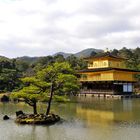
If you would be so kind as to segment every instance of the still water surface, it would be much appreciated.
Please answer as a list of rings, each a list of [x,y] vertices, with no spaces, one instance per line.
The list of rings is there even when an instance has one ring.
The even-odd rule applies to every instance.
[[[29,106],[23,103],[13,104],[15,103],[0,103],[0,140],[140,140],[140,99],[136,99],[114,100],[106,100],[102,99],[86,98],[86,99],[82,97],[78,99],[80,103],[59,103],[53,104],[52,108],[52,112],[59,114],[65,121],[49,126],[45,126],[23,125],[19,125],[14,123],[15,111],[19,110],[23,110],[25,112],[29,113],[33,110]],[[40,103],[38,108],[41,113],[45,110],[45,105]],[[6,114],[13,119],[7,121],[3,121],[2,118]]]

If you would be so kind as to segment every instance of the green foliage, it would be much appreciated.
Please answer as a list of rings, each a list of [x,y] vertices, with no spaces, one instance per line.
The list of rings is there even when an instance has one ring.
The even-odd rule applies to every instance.
[[[34,69],[36,72],[42,69],[48,65],[52,64],[53,62],[54,64],[54,60],[52,56],[47,56],[45,57],[40,57],[36,63],[34,63]]]
[[[54,56],[54,62],[64,62],[65,61],[65,57],[64,59],[63,55],[57,54],[59,55]]]
[[[25,98],[32,100],[39,100],[41,98],[41,94],[39,94],[39,88],[38,88],[34,86],[30,86],[28,87],[24,87],[22,90],[15,92],[14,91],[11,95],[11,97],[16,98],[22,98],[27,99]]]
[[[69,96],[62,96],[54,95],[54,100],[57,102],[69,102],[71,100],[67,97]]]
[[[29,67],[29,63],[28,63],[24,61],[19,60],[15,60],[15,65],[17,70],[21,72],[25,72]]]
[[[68,63],[65,62],[61,63],[55,63],[52,65],[50,65],[37,73],[36,76],[32,77],[26,77],[21,79],[21,80],[25,85],[26,86],[15,94],[14,92],[14,94],[19,96],[20,92],[24,99],[27,93],[27,98],[30,97],[34,97],[35,95],[38,97],[37,93],[49,93],[49,89],[50,89],[52,83],[54,83],[55,94],[56,93],[59,95],[61,95],[65,93],[72,93],[76,91],[77,92],[79,88],[79,85],[77,81],[77,77],[74,74],[74,72]],[[32,95],[34,96],[31,96]]]
[[[135,70],[139,70],[140,68],[140,48],[136,48],[135,50],[129,49],[128,49],[124,47],[123,49],[122,47],[121,51],[120,49],[118,54],[123,57],[126,58],[126,64],[127,68],[134,69]]]
[[[57,62],[52,65],[50,65],[37,73],[37,78],[42,80],[42,81],[46,82],[51,85],[53,82],[56,89],[58,88],[56,87],[61,88],[66,87],[70,86],[69,87],[74,85],[77,84],[77,79],[75,75],[74,77],[74,73],[75,73],[73,69],[71,68],[69,64],[65,62],[61,63],[57,63]]]
[[[14,61],[4,57],[0,57],[0,91],[3,92],[12,91],[14,89],[18,88],[20,85],[20,81],[18,79],[20,75],[15,66],[15,65]]]
[[[74,72],[72,68],[70,67],[69,63],[64,62],[60,63],[57,62],[52,65],[49,65],[49,66],[45,68],[41,71],[37,73],[37,78],[42,79],[40,80],[46,82],[51,85],[50,86],[49,89],[47,86],[46,90],[50,92],[47,93],[50,93],[50,97],[48,102],[48,106],[46,111],[46,115],[48,115],[50,111],[52,99],[53,99],[54,95],[58,95],[57,96],[63,93],[64,92],[72,93],[70,92],[75,91],[79,89],[79,87],[77,81],[76,76],[74,76]],[[73,88],[75,84],[76,85],[78,85],[74,87],[76,88]]]
[[[46,90],[48,90],[51,88],[52,82],[54,86],[54,93],[58,95],[70,94],[71,92],[71,94],[78,91],[79,89],[79,84],[77,80],[77,78],[74,74],[76,73],[74,71],[67,62],[59,63],[58,64],[57,62],[52,65],[50,65],[37,73],[37,79],[40,79],[42,83],[43,84],[39,84],[42,86],[45,85],[44,89],[46,87],[47,87]],[[37,83],[39,83],[38,81]]]
[[[58,76],[57,82],[59,83],[63,82],[63,86],[56,91],[56,93],[60,95],[69,94],[73,94],[78,92],[80,86],[77,80],[77,77],[73,75],[69,74],[63,75],[65,74],[62,74]]]
[[[34,78],[36,77],[27,77],[20,80],[26,85],[22,88],[22,89],[16,92],[13,92],[11,95],[12,98],[23,98],[25,99],[38,101],[39,100],[44,97],[43,96],[42,93],[41,95],[42,91],[41,88],[35,85],[39,85],[37,84],[38,80],[36,79]]]
[[[20,80],[22,80],[22,81],[25,85],[22,89],[16,92],[13,92],[11,95],[11,97],[15,99],[19,98],[23,98],[27,104],[28,104],[33,107],[33,110],[34,114],[37,114],[37,103],[40,99],[40,101],[45,99],[46,95],[45,97],[43,93],[45,92],[42,87],[44,87],[44,83],[43,83],[34,77],[27,77]]]
[[[68,101],[68,99],[61,95],[77,92],[79,88],[79,84],[78,83],[77,78],[74,74],[74,72],[73,70],[68,63],[64,62],[60,63],[57,62],[53,64],[48,66],[40,71],[38,71],[36,75],[32,77],[26,77],[21,79],[21,80],[24,84],[24,87],[20,90],[16,92],[13,92],[11,96],[13,98],[24,98],[26,103],[33,107],[35,115],[37,112],[37,110],[36,105],[37,101],[48,101],[48,107],[50,111],[50,107],[53,96],[54,96],[54,99],[58,101]],[[47,114],[48,116],[49,111],[46,112],[48,112]]]
[[[112,49],[114,50],[110,53],[113,55],[116,55],[117,56],[119,52],[117,49]]]
[[[66,58],[66,62],[68,62],[71,66],[73,69],[78,70],[87,68],[87,64],[82,58],[78,58],[73,55],[70,56]]]

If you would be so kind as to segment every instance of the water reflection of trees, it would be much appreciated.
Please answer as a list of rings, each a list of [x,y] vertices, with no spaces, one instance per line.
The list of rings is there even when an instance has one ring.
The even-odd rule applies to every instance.
[[[137,100],[130,99],[118,100],[100,99],[91,98],[93,99],[84,98],[86,99],[79,99],[80,104],[79,105],[77,108],[77,114],[89,122],[89,124],[92,124],[93,122],[106,123],[116,122],[127,121],[140,121],[140,113],[137,112],[140,112],[136,109],[138,109],[138,103],[136,102]]]

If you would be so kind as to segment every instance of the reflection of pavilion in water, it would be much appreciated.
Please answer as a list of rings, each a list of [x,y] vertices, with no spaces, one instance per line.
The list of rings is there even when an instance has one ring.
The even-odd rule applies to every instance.
[[[89,125],[93,123],[101,123],[106,124],[116,122],[125,122],[136,121],[140,120],[139,118],[140,114],[138,115],[138,111],[134,110],[133,109],[133,103],[132,105],[133,100],[124,100],[106,101],[102,100],[101,102],[99,101],[93,103],[95,104],[86,104],[88,103],[82,104],[77,108],[77,112],[78,116],[79,116],[87,121]]]

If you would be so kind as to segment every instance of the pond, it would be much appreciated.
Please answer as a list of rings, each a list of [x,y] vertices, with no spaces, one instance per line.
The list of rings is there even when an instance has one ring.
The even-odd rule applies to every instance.
[[[15,111],[19,110],[23,110],[24,112],[28,113],[32,112],[32,108],[25,104],[21,102],[16,104],[12,103],[0,103],[0,140],[133,140],[140,140],[140,99],[128,99],[120,100],[102,99],[88,98],[82,97],[77,99],[79,103],[54,103],[52,106],[52,112],[54,112],[61,116],[65,120],[54,125],[47,126],[43,125],[43,126],[39,125],[35,126],[36,125],[19,125],[14,122],[15,117]],[[39,111],[42,112],[45,110],[45,104],[40,103],[38,107]],[[7,121],[3,121],[2,117],[6,114],[12,118]]]

